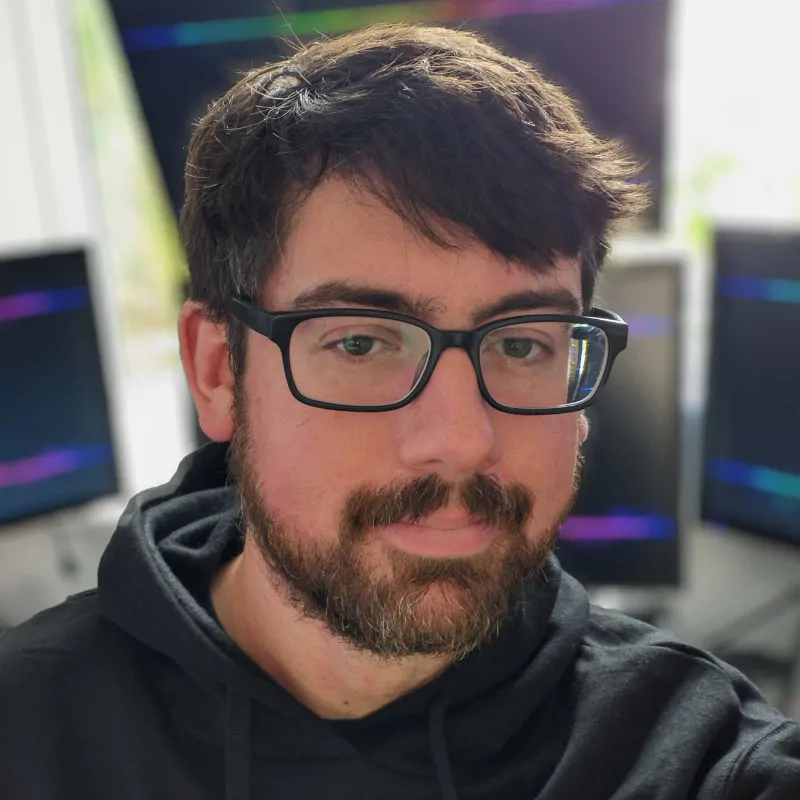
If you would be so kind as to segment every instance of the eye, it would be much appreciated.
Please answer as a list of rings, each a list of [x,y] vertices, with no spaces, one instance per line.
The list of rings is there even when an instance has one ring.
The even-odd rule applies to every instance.
[[[503,338],[500,343],[503,355],[515,359],[523,359],[529,357],[539,345],[530,338],[516,337]]]
[[[361,356],[370,354],[376,346],[379,341],[375,337],[358,334],[351,334],[334,343],[334,346],[342,350],[350,356]]]

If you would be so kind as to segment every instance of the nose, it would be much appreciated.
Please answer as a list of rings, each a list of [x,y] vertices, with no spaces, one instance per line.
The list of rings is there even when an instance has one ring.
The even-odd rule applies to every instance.
[[[398,410],[399,455],[403,464],[414,471],[438,473],[445,480],[458,481],[487,470],[499,461],[501,448],[491,420],[492,411],[480,393],[476,375],[468,354],[453,347],[442,354],[428,383],[421,395],[405,408]]]

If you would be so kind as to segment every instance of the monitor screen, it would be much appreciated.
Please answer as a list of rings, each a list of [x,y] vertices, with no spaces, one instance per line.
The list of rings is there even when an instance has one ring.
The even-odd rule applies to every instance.
[[[629,344],[614,363],[611,378],[587,412],[591,429],[584,447],[585,462],[582,481],[574,511],[562,528],[557,553],[565,569],[586,585],[676,586],[679,578],[679,473],[680,469],[679,380],[681,296],[681,272],[679,264],[654,265],[608,268],[599,284],[595,303],[619,313],[629,324]]]
[[[800,544],[800,357],[796,349],[800,338],[800,232],[726,230],[717,232],[715,245],[714,316],[710,358],[709,389],[705,427],[705,447],[702,510],[704,521]]]
[[[0,394],[0,524],[78,504],[118,491],[117,472],[85,255],[83,250],[13,258],[0,261],[0,374],[3,390]]]
[[[401,3],[372,0],[289,0],[276,4],[250,0],[109,0],[174,209],[179,209],[183,201],[183,177],[187,145],[194,123],[211,100],[231,86],[245,70],[292,53],[297,40],[336,34],[374,22],[394,20],[438,22],[480,31],[510,54],[535,61],[545,75],[568,89],[579,102],[587,120],[601,135],[622,138],[645,164],[643,178],[652,185],[654,202],[648,222],[657,225],[664,149],[666,79],[670,0],[453,0]]]

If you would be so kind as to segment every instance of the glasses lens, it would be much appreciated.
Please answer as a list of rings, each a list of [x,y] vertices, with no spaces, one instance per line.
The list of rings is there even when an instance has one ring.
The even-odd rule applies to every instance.
[[[491,331],[481,341],[480,360],[483,377],[488,391],[497,402],[508,407],[531,410],[563,407],[585,401],[594,395],[603,376],[608,350],[607,336],[601,329],[589,324],[556,322],[535,322],[505,326]]]
[[[356,407],[391,405],[401,401],[413,391],[428,362],[431,349],[430,338],[424,330],[412,324],[383,318],[348,316],[307,319],[294,329],[290,345],[290,365],[293,378],[299,392],[310,400]]]

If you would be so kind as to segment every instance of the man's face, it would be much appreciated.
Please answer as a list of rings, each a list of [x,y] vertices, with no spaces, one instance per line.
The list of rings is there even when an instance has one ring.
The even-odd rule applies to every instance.
[[[462,656],[488,639],[507,616],[524,583],[542,567],[574,494],[580,445],[587,431],[580,414],[516,416],[493,409],[482,398],[468,353],[455,348],[444,351],[426,389],[410,405],[394,411],[374,413],[335,411],[302,405],[289,391],[278,346],[265,338],[249,332],[245,375],[237,393],[234,469],[243,499],[246,526],[292,602],[354,646],[388,657],[427,653]],[[581,278],[578,264],[565,260],[547,273],[535,274],[506,263],[481,245],[465,241],[461,250],[443,250],[417,236],[400,218],[368,195],[352,191],[342,181],[330,180],[317,189],[304,207],[262,298],[264,308],[275,311],[296,309],[300,297],[333,280],[428,301],[427,321],[441,329],[471,329],[475,311],[507,296],[529,290],[562,290],[580,303]],[[553,306],[508,312],[499,316],[564,311]],[[325,302],[324,307],[354,307],[351,302]]]

